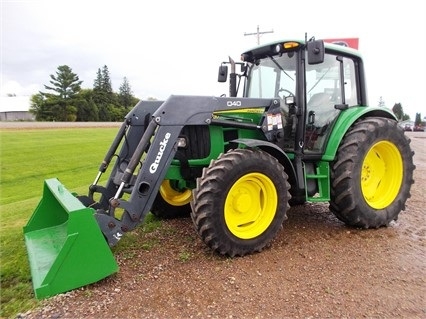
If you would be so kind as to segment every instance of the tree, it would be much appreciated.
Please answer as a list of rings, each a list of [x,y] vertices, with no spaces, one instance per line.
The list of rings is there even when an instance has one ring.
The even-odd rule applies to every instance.
[[[102,89],[102,81],[103,83],[102,73],[100,68],[98,68],[97,74],[95,80],[94,79],[93,90],[96,91],[101,91]]]
[[[30,101],[30,110],[29,108],[30,113],[34,114],[37,121],[49,120],[49,115],[46,109],[46,107],[45,98],[43,94],[39,93],[31,96]]]
[[[44,85],[45,89],[54,91],[57,93],[57,97],[64,100],[74,97],[81,89],[81,85],[83,81],[80,81],[78,76],[74,73],[70,67],[66,65],[58,66],[58,71],[56,72],[56,76],[51,74],[50,76],[51,80],[49,81],[53,86]]]
[[[119,88],[119,104],[125,107],[129,107],[134,105],[134,96],[133,98],[131,87],[126,77],[124,77],[122,83]]]
[[[416,126],[420,126],[422,122],[421,119],[421,113],[416,113],[415,120],[415,121],[414,125]]]
[[[93,101],[99,106],[108,104],[109,101],[107,92],[104,91],[103,86],[103,77],[102,72],[100,68],[98,68],[98,69],[95,81],[94,79],[93,92]]]
[[[83,89],[80,93],[79,95],[79,99],[77,113],[77,121],[98,121],[99,119],[99,111],[97,106],[93,100],[93,96],[94,94],[93,90],[89,89]]]
[[[77,117],[77,109],[76,105],[77,101],[77,96],[81,88],[82,81],[80,81],[78,76],[74,73],[70,67],[66,65],[60,65],[56,73],[56,76],[52,74],[50,76],[50,84],[53,86],[44,85],[45,89],[55,92],[53,93],[39,92],[45,97],[44,106],[44,113],[43,120],[69,121],[75,121]]]
[[[401,104],[402,103],[397,103],[393,106],[392,110],[395,115],[396,116],[398,121],[405,121],[410,119],[410,117],[408,114],[404,113],[403,108]]]
[[[93,102],[95,103],[98,110],[99,118],[100,121],[111,121],[112,116],[109,113],[113,112],[113,108],[118,107],[117,95],[113,92],[111,83],[110,74],[107,66],[105,64],[102,69],[99,68],[94,82],[93,93]]]
[[[385,102],[382,97],[382,95],[379,100],[378,105],[380,107],[385,107]]]
[[[102,71],[102,81],[101,86],[103,91],[109,94],[112,94],[113,92],[112,85],[110,77],[110,74],[107,65],[104,65]]]
[[[397,103],[393,106],[392,110],[395,115],[399,121],[403,119],[403,115],[404,115],[403,109],[401,103]]]
[[[115,109],[114,105],[110,104],[105,104],[107,105],[101,105],[103,106],[99,107],[99,120],[105,122],[114,121],[114,117],[113,114],[115,114],[114,109]]]

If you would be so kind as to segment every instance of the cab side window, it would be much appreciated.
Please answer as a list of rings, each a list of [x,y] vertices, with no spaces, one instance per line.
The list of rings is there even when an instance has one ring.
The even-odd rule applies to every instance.
[[[307,111],[306,122],[305,145],[305,151],[317,153],[322,151],[327,135],[332,128],[332,124],[340,112],[340,110],[334,106],[345,104],[349,106],[356,105],[356,83],[355,78],[354,63],[351,59],[345,58],[331,54],[326,54],[324,62],[320,64],[312,65],[307,66],[306,77],[306,87]]]

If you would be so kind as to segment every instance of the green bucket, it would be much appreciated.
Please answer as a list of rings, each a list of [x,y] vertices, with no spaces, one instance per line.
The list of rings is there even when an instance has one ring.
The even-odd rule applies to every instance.
[[[45,180],[42,199],[24,229],[25,242],[30,266],[34,292],[37,299],[45,298],[81,287],[98,281],[118,271],[118,266],[110,248],[102,233],[94,216],[94,209],[86,207],[56,179]]]

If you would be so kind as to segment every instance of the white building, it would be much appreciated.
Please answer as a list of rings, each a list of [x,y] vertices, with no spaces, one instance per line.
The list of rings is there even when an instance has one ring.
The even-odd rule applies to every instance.
[[[0,96],[0,121],[31,121],[35,120],[35,116],[29,112],[30,106],[30,96]]]

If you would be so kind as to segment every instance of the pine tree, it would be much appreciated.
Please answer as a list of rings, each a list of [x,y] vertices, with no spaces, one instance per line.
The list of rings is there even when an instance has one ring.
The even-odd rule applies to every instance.
[[[404,115],[403,109],[401,103],[397,103],[393,106],[392,110],[395,115],[399,121],[403,119]]]
[[[420,126],[422,121],[421,120],[421,113],[416,113],[415,120],[415,126]]]
[[[101,105],[107,104],[108,100],[106,95],[107,95],[103,90],[102,86],[103,80],[102,72],[100,68],[99,68],[96,75],[93,86],[93,99],[94,103],[100,107],[101,107]]]
[[[380,107],[385,107],[385,102],[382,97],[381,95],[378,103],[379,108]]]
[[[77,121],[98,121],[99,119],[99,111],[97,106],[93,99],[94,94],[95,96],[94,90],[88,89],[83,89],[79,95],[80,96],[80,100],[78,104],[77,119]]]
[[[79,93],[81,89],[81,85],[83,81],[80,81],[78,76],[72,70],[68,65],[61,65],[56,72],[56,76],[52,74],[50,76],[51,80],[49,81],[52,86],[44,85],[45,89],[48,90],[55,92],[53,93],[39,92],[45,97],[44,106],[44,113],[49,114],[46,119],[60,121],[75,121],[77,117],[77,109],[75,105]]]
[[[100,68],[98,68],[96,79],[94,80],[93,89],[94,91],[98,91],[102,90],[102,84],[103,80],[102,73]]]
[[[50,76],[51,80],[49,81],[53,86],[44,85],[45,89],[55,91],[60,99],[67,99],[71,98],[77,94],[81,89],[81,85],[83,81],[80,81],[78,76],[74,73],[70,67],[66,65],[58,66],[58,71],[56,71],[56,76],[52,74]]]
[[[46,109],[45,97],[42,93],[38,93],[31,96],[30,103],[30,110],[29,110],[35,117],[37,121],[42,121],[49,120],[49,115]]]
[[[93,100],[99,109],[100,110],[110,104],[116,104],[116,98],[113,92],[111,83],[110,74],[107,66],[105,64],[102,69],[99,68],[97,72],[96,79],[94,80],[93,91],[94,93]],[[105,120],[105,117],[102,118]]]
[[[98,117],[100,121],[115,121],[117,116],[115,115],[120,112],[120,107],[118,101],[118,95],[113,92],[111,81],[110,73],[106,64],[103,67],[98,69],[96,77],[94,81],[93,88],[93,95],[92,99],[98,111]],[[121,121],[123,117],[120,115],[119,120]]]
[[[122,106],[126,107],[133,106],[133,99],[134,101],[133,95],[130,84],[126,76],[125,78],[124,76],[123,81],[119,88],[119,101]]]
[[[101,86],[103,91],[109,94],[113,93],[111,80],[110,78],[110,74],[107,65],[104,65],[102,71],[102,81]]]

